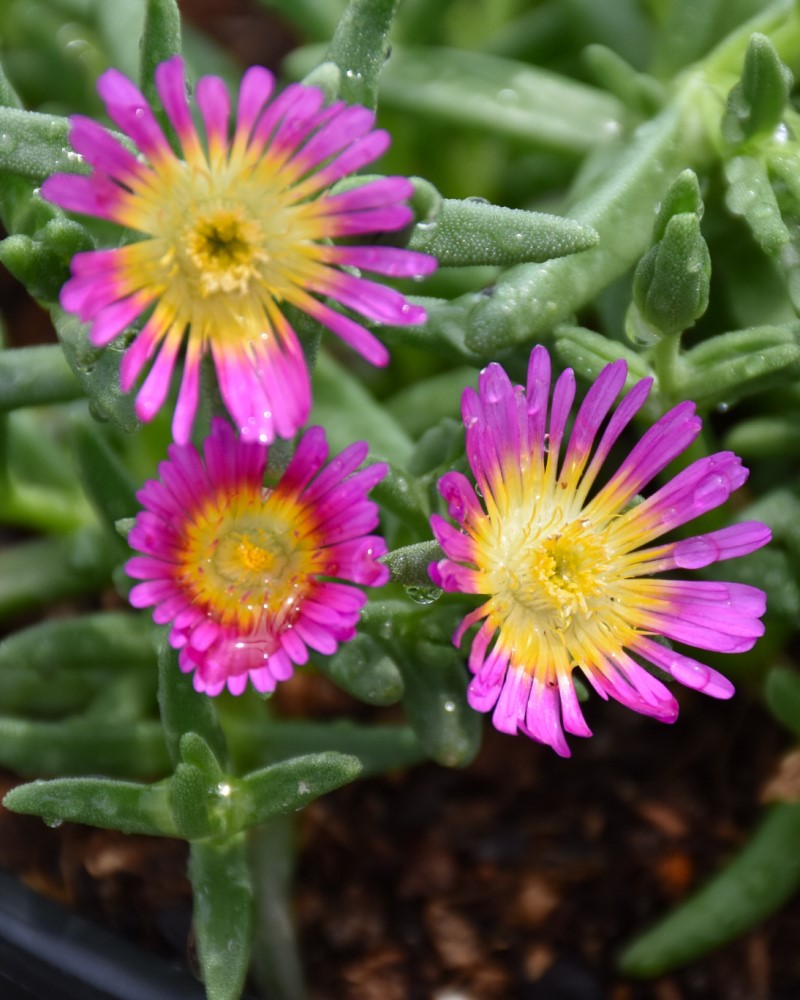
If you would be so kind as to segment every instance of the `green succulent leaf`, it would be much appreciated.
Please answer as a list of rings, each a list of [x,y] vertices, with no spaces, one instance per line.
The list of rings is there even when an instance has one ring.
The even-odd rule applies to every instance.
[[[481,736],[481,716],[467,704],[465,667],[462,656],[450,646],[421,640],[404,649],[398,644],[395,653],[405,684],[403,703],[409,719],[420,741],[431,758],[446,767],[462,767],[470,763],[478,752]]]
[[[417,379],[394,394],[386,402],[386,406],[408,434],[417,437],[427,431],[444,418],[459,418],[463,390],[468,386],[476,388],[478,373],[473,367],[459,366],[426,378]],[[418,476],[421,471],[410,466],[409,470]]]
[[[314,378],[314,402],[311,421],[325,426],[332,452],[337,452],[356,440],[366,440],[374,457],[384,458],[401,469],[405,467],[412,448],[411,440],[395,420],[370,394],[360,381],[341,364],[322,350],[319,356]]]
[[[641,115],[651,115],[660,110],[666,100],[666,92],[662,84],[653,77],[639,72],[616,52],[603,44],[591,44],[584,50],[583,56],[595,80],[634,112]]]
[[[794,670],[789,667],[778,666],[771,669],[767,676],[764,689],[767,705],[774,717],[796,736],[800,738],[800,675]]]
[[[724,168],[728,186],[725,197],[726,205],[732,214],[743,217],[758,243],[767,254],[774,256],[790,241],[791,235],[783,220],[776,196],[765,166],[760,160],[746,156],[738,156],[728,161]]]
[[[377,102],[378,80],[389,53],[388,37],[399,5],[400,0],[351,0],[338,24],[326,53],[325,59],[337,65],[341,72],[340,95],[346,101],[374,108]]]
[[[154,84],[154,70],[159,63],[181,53],[181,31],[180,12],[176,0],[146,0],[144,24],[140,45],[140,86],[149,103],[156,108],[160,108],[160,100]]]
[[[388,553],[381,561],[390,568],[393,581],[408,586],[431,586],[431,581],[428,571],[429,564],[442,558],[442,552],[438,543],[434,541],[426,541],[403,547]]]
[[[57,825],[64,821],[76,822],[107,829],[115,829],[123,832],[160,836],[176,836],[176,828],[170,817],[166,782],[149,785],[103,778],[62,778],[51,780],[38,780],[15,788],[6,795],[3,803],[10,811],[41,816],[48,825]]]
[[[236,826],[244,829],[260,824],[274,816],[296,811],[322,795],[352,781],[360,775],[362,768],[360,760],[355,756],[329,751],[312,754],[277,763],[250,773],[238,782],[239,807],[237,811]]]
[[[57,403],[79,398],[82,394],[80,386],[64,357],[63,351],[56,345],[42,345],[31,347],[0,350],[0,411],[7,411],[23,407]],[[0,248],[8,242],[4,241]]]
[[[7,620],[22,611],[46,606],[53,601],[92,592],[108,582],[116,559],[115,553],[105,534],[92,526],[77,529],[61,537],[46,537],[23,541],[0,550],[0,621]]]
[[[210,788],[207,776],[198,768],[192,764],[178,763],[169,782],[169,803],[175,827],[181,837],[188,840],[197,840],[208,836],[213,832],[209,809]]]
[[[371,495],[382,507],[398,516],[407,526],[416,528],[418,531],[427,532],[429,511],[427,497],[424,490],[415,477],[390,464],[387,475],[372,489]]]
[[[506,208],[474,200],[444,199],[435,221],[419,224],[414,229],[408,244],[410,249],[436,256],[441,266],[496,265],[505,267],[530,261],[539,262],[580,252],[598,244],[598,236],[595,231],[572,220],[542,213]]]
[[[140,426],[134,411],[134,396],[121,391],[119,383],[119,370],[122,357],[126,348],[123,338],[119,338],[102,349],[93,347],[88,340],[86,327],[76,317],[53,305],[51,315],[65,356],[83,391],[89,397],[92,414],[98,419],[110,421],[126,432],[132,432]]]
[[[194,690],[191,677],[180,670],[177,651],[164,642],[159,653],[159,705],[164,734],[170,756],[175,765],[182,763],[181,742],[186,733],[195,733],[204,740],[219,763],[225,769],[228,765],[228,754],[224,735],[219,723],[213,699]]]
[[[190,849],[189,874],[193,891],[193,919],[203,980],[208,1000],[239,1000],[249,965],[253,930],[253,888],[246,857],[246,842],[243,834],[218,841],[201,840],[192,843]]]
[[[728,144],[738,145],[754,135],[772,132],[781,120],[793,81],[792,73],[782,62],[772,42],[766,35],[757,32],[752,35],[746,51],[742,77],[728,95],[727,107],[722,124],[722,133]]]
[[[721,404],[727,404],[775,385],[784,384],[787,377],[795,376],[800,369],[800,324],[796,322],[783,325],[754,327],[749,329],[720,334],[701,343],[684,354],[682,360],[681,392],[685,397],[695,400],[700,407],[705,409]]]
[[[800,451],[800,412],[796,411],[789,414],[771,417],[758,417],[742,420],[727,432],[723,440],[724,447],[735,452],[744,458],[778,458],[793,459]]]
[[[32,671],[46,680],[58,675],[61,684],[68,670],[102,670],[112,668],[117,672],[130,669],[153,669],[156,656],[155,631],[148,620],[142,616],[126,612],[113,612],[109,611],[71,618],[53,618],[13,633],[0,642],[0,673],[9,669],[22,668]]]
[[[421,435],[409,464],[410,472],[415,475],[422,476],[437,469],[449,468],[456,459],[464,454],[465,444],[463,423],[449,417],[445,417]],[[478,381],[471,378],[470,382]]]
[[[633,300],[641,318],[654,330],[667,335],[678,334],[692,326],[708,307],[711,270],[711,259],[707,244],[700,230],[699,218],[693,212],[672,216],[665,229],[663,238],[643,257],[635,271],[633,285]]]
[[[694,214],[699,221],[705,212],[698,177],[693,169],[684,169],[677,176],[670,186],[660,203],[654,224],[652,240],[654,245],[664,239],[669,222],[675,215]]]
[[[709,953],[754,927],[776,910],[789,898],[800,884],[800,853],[796,849],[800,833],[800,804],[780,804],[768,811],[750,840],[734,859],[712,880],[662,921],[632,942],[624,951],[618,963],[626,975],[648,978],[658,976]]]
[[[103,432],[102,426],[86,420],[75,420],[72,431],[72,443],[80,477],[86,493],[108,530],[110,538],[115,542],[122,558],[128,555],[130,551],[125,541],[116,530],[116,523],[119,519],[135,515],[140,506],[136,498],[136,486],[120,458],[113,450]]]
[[[24,234],[17,234],[8,237],[0,243],[0,260],[25,287],[32,296],[43,303],[50,304],[57,302],[61,287],[69,275],[69,263],[75,253],[92,249],[94,244],[88,232],[78,223],[59,215],[47,222],[32,238]]]
[[[629,374],[625,385],[629,387],[643,378],[652,377],[652,373],[644,357],[620,342],[611,340],[590,329],[562,323],[554,332],[553,349],[563,364],[573,368],[577,374],[589,381],[594,381],[604,366],[620,359],[626,360]]]
[[[341,645],[332,657],[324,657],[319,654],[315,657],[315,665],[338,686],[360,700],[373,705],[392,705],[401,698],[403,691],[403,681],[397,667],[379,643],[369,635],[359,633],[350,641]]]

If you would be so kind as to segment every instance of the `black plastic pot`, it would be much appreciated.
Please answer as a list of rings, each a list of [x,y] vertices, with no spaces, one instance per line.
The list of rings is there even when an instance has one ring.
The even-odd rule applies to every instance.
[[[205,1000],[204,988],[186,970],[145,952],[130,943],[37,895],[10,875],[0,872],[0,997],[4,1000]]]

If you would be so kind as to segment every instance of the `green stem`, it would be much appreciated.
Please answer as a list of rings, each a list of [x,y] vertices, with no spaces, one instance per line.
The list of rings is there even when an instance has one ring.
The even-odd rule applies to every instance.
[[[657,381],[658,392],[661,397],[664,411],[674,404],[681,395],[681,366],[680,335],[663,335],[652,348],[650,359]]]

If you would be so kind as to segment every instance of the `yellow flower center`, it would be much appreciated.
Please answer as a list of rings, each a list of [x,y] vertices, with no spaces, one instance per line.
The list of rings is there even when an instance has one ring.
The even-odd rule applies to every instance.
[[[609,552],[586,519],[556,525],[550,524],[534,534],[531,525],[505,525],[494,545],[487,550],[486,568],[489,592],[495,594],[495,606],[500,615],[512,615],[518,625],[537,631],[547,629],[563,635],[569,631],[576,616],[592,617],[594,599],[600,598],[607,589],[609,573]]]
[[[228,207],[217,207],[193,220],[184,233],[183,250],[188,275],[204,298],[218,292],[247,294],[251,280],[259,278],[259,266],[270,258],[263,248],[263,234],[259,223],[247,217],[240,206]]]
[[[211,616],[225,625],[233,625],[244,633],[250,633],[268,617],[275,630],[294,617],[306,593],[313,568],[315,541],[311,536],[303,537],[297,527],[299,513],[294,505],[272,506],[268,490],[215,498],[188,523],[178,561],[180,582],[192,596],[193,603],[205,606]]]

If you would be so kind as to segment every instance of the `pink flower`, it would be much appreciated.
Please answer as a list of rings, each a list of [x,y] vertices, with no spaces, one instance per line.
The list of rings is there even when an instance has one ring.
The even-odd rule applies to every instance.
[[[165,113],[180,142],[183,159],[176,156],[142,93],[120,72],[109,69],[97,82],[110,118],[141,152],[137,156],[93,120],[73,116],[70,143],[94,169],[89,176],[56,174],[43,183],[42,195],[65,209],[109,220],[139,233],[139,240],[117,248],[77,254],[61,296],[62,306],[90,325],[91,343],[103,347],[141,318],[145,321],[123,357],[121,387],[128,392],[151,360],[150,370],[136,396],[136,411],[141,420],[150,421],[165,401],[178,355],[185,344],[183,371],[172,431],[178,444],[187,442],[198,403],[200,361],[208,353],[214,360],[222,398],[243,437],[269,443],[277,435],[290,438],[306,421],[310,406],[309,376],[298,339],[280,309],[289,303],[331,329],[374,365],[388,361],[386,348],[360,324],[320,300],[327,297],[373,321],[398,325],[424,322],[426,313],[395,291],[341,267],[391,276],[420,276],[436,268],[433,257],[389,246],[335,246],[330,240],[400,229],[412,221],[409,180],[386,176],[333,195],[326,189],[380,156],[390,143],[387,132],[373,129],[374,115],[367,109],[338,102],[324,108],[321,90],[295,83],[273,98],[274,79],[267,70],[254,66],[243,76],[232,134],[230,97],[222,80],[211,75],[198,80],[195,92],[204,134],[197,131],[187,99],[182,59],[174,57],[156,67],[155,82]]]
[[[648,396],[652,380],[639,381],[613,409],[628,374],[623,360],[605,366],[580,407],[567,441],[565,432],[575,394],[574,374],[568,369],[557,379],[550,402],[550,358],[541,346],[531,354],[526,387],[512,385],[502,366],[491,364],[481,373],[478,392],[466,389],[462,403],[468,458],[482,501],[463,474],[450,471],[438,485],[459,530],[437,514],[431,518],[433,530],[447,557],[429,568],[433,581],[445,590],[488,595],[487,601],[463,619],[453,641],[458,645],[469,626],[481,622],[471,646],[469,703],[480,712],[492,710],[495,727],[510,734],[520,731],[569,756],[564,732],[589,737],[571,677],[577,667],[601,697],[611,696],[631,709],[671,723],[679,708],[671,692],[631,655],[648,662],[687,686],[721,699],[733,695],[731,683],[715,670],[659,641],[659,637],[707,650],[734,653],[749,650],[763,632],[764,592],[743,584],[653,577],[666,570],[692,570],[754,551],[770,541],[770,529],[758,522],[744,522],[683,540],[649,546],[656,538],[722,504],[748,477],[736,455],[724,451],[693,462],[639,504],[635,497],[697,438],[701,423],[691,402],[680,403],[650,428],[604,485],[597,478],[613,446]]]
[[[214,696],[226,687],[239,695],[250,680],[257,691],[268,692],[308,659],[308,648],[329,655],[353,636],[366,595],[352,584],[376,586],[387,582],[390,572],[376,560],[387,551],[383,539],[367,533],[378,524],[377,506],[366,498],[370,489],[386,475],[386,465],[374,464],[355,472],[367,453],[367,444],[354,443],[324,468],[328,449],[323,428],[313,427],[304,434],[282,478],[272,490],[262,485],[269,450],[258,442],[242,442],[226,422],[217,417],[200,456],[193,446],[173,444],[159,469],[160,479],[148,481],[137,496],[143,507],[129,536],[130,545],[140,553],[126,564],[128,575],[142,582],[132,588],[130,600],[134,607],[154,607],[153,618],[159,624],[172,623],[168,642],[178,650],[181,670],[194,673],[194,688]]]

